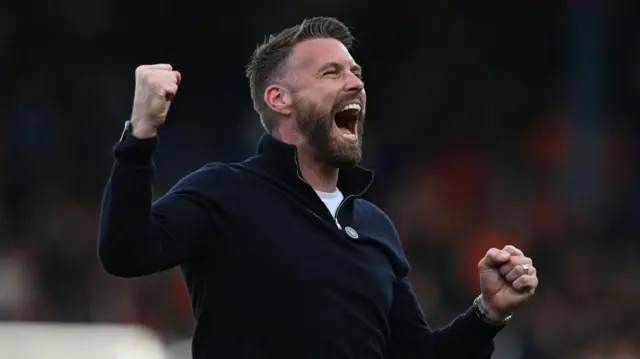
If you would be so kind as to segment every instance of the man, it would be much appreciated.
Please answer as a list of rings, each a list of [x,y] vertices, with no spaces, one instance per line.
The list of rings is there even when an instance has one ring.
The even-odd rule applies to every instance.
[[[393,224],[381,210],[361,197],[372,181],[372,173],[356,165],[360,161],[366,101],[361,69],[348,52],[353,38],[343,23],[331,18],[311,18],[270,38],[255,50],[247,71],[253,101],[267,134],[260,140],[258,154],[241,163],[209,164],[179,181],[167,194],[151,206],[151,189],[154,170],[152,156],[157,144],[157,132],[164,122],[182,76],[166,64],[140,66],[136,71],[136,84],[132,116],[114,150],[115,164],[103,198],[99,239],[99,257],[106,271],[121,277],[143,276],[180,265],[190,293],[196,324],[192,352],[195,359],[232,358],[344,358],[363,359],[386,358],[489,358],[493,351],[493,338],[507,322],[513,310],[531,297],[538,283],[532,261],[516,248],[490,249],[478,265],[482,292],[469,309],[445,328],[433,331],[426,323],[408,280],[409,267]]]

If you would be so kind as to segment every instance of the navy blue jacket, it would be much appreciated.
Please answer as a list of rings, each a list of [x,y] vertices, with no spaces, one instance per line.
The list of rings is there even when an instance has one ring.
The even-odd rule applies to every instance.
[[[346,197],[337,214],[342,229],[311,187],[300,176],[294,147],[265,135],[259,145],[258,154],[241,163],[226,164],[216,163],[209,164],[183,178],[164,196],[152,204],[153,154],[158,139],[139,140],[129,135],[114,147],[115,163],[104,193],[100,220],[98,254],[104,269],[115,276],[134,277],[155,273],[180,264],[190,295],[196,324],[192,348],[194,359],[329,359],[490,358],[493,351],[493,338],[500,329],[487,324],[470,308],[445,328],[433,330],[427,325],[407,277],[410,270],[391,220],[376,206],[360,197],[371,184],[373,173],[359,167],[341,170],[338,186]]]

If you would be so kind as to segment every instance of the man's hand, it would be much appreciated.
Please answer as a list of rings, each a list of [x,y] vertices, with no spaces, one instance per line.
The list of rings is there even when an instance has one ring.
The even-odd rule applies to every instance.
[[[180,73],[173,70],[172,66],[168,64],[157,64],[155,65],[142,65],[137,68],[135,72],[135,90],[133,107],[131,120],[133,136],[141,139],[146,138],[154,137],[157,133],[158,128],[164,124],[172,100],[176,95],[181,78]]]
[[[479,271],[481,292],[480,303],[491,318],[498,321],[505,318],[513,311],[533,295],[538,285],[538,279],[531,259],[525,256],[522,251],[513,246],[509,245],[500,250],[495,248],[490,249],[482,260],[478,263]]]

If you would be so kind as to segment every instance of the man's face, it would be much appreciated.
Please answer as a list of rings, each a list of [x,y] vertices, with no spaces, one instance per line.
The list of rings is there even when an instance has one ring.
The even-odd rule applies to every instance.
[[[319,159],[334,167],[354,166],[362,159],[362,141],[366,99],[361,71],[344,45],[335,39],[312,39],[299,44],[293,49],[291,67],[293,82],[293,117],[299,131],[304,137]]]

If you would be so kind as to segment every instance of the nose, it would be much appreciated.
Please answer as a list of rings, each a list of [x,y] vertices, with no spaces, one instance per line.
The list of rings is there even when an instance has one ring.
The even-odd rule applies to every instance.
[[[358,93],[362,92],[364,88],[364,84],[361,78],[350,72],[348,76],[348,78],[345,85],[345,89],[347,92]]]

